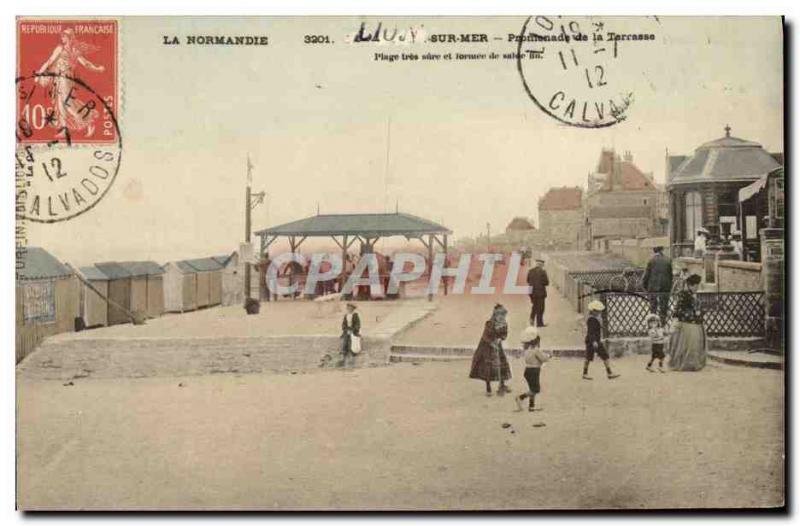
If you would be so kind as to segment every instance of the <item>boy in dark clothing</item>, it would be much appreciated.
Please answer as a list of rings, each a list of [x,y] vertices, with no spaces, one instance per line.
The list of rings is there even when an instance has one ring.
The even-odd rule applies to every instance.
[[[604,305],[599,301],[596,300],[589,303],[589,315],[587,319],[587,331],[585,339],[586,351],[582,378],[585,380],[593,380],[588,374],[589,364],[593,361],[595,353],[600,357],[604,364],[607,374],[608,379],[614,379],[620,376],[612,372],[609,363],[609,356],[602,342],[602,324],[600,320],[600,314],[604,309]]]

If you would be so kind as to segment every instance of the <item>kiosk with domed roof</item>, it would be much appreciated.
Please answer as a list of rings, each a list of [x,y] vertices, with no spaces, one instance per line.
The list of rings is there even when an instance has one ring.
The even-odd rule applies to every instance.
[[[731,127],[726,125],[724,137],[700,145],[691,156],[667,155],[666,164],[666,177],[672,223],[670,227],[670,239],[673,257],[692,256],[695,236],[700,228],[706,229],[715,237],[721,234],[740,233],[743,241],[743,258],[747,260],[758,260],[760,250],[759,229],[765,226],[761,211],[765,206],[750,207],[747,215],[741,213],[739,191],[761,180],[783,164],[783,153],[769,153],[759,143],[731,136]]]

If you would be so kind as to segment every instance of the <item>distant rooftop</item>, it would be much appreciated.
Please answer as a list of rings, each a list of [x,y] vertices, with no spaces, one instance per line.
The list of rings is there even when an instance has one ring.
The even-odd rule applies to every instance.
[[[528,218],[522,217],[514,217],[506,227],[506,231],[522,231],[535,230],[535,226],[533,224]]]
[[[601,175],[605,177],[595,177],[601,186],[596,190],[603,191],[610,191],[615,187],[624,190],[650,190],[656,188],[650,177],[639,169],[637,165],[633,162],[633,157],[630,151],[625,151],[622,159],[616,154],[614,149],[603,149],[598,163],[596,175]]]
[[[583,190],[579,187],[559,187],[557,188],[550,188],[546,194],[540,199],[538,204],[539,210],[569,210],[580,209],[582,205]]]

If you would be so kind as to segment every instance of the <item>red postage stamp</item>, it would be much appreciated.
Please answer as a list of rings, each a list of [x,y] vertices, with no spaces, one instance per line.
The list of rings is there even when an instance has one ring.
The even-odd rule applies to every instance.
[[[24,144],[65,142],[71,144],[105,144],[117,142],[119,133],[115,120],[119,100],[118,61],[118,24],[116,20],[63,20],[17,19],[17,141]]]

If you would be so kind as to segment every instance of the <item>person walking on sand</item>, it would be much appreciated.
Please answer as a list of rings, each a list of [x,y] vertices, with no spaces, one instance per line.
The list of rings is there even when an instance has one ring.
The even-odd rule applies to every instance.
[[[602,312],[605,308],[602,302],[595,300],[588,304],[589,314],[587,321],[587,327],[585,341],[586,348],[582,379],[587,380],[593,380],[589,375],[589,365],[594,359],[596,353],[601,359],[605,367],[608,379],[614,379],[620,376],[612,372],[609,363],[609,356],[602,341],[602,324],[600,318]]]
[[[523,357],[526,365],[524,377],[528,385],[528,391],[515,397],[515,401],[518,411],[523,411],[522,403],[526,398],[529,400],[528,411],[531,412],[541,410],[541,408],[535,408],[535,397],[541,391],[540,380],[541,369],[551,357],[551,354],[540,349],[541,340],[537,329],[532,326],[528,326],[523,332],[521,339],[523,347]]]
[[[546,288],[549,284],[548,276],[544,268],[544,260],[540,258],[536,258],[536,266],[529,270],[527,277],[527,283],[531,288],[530,298],[532,306],[530,317],[530,325],[541,327],[545,327],[543,319],[547,294]]]
[[[341,350],[343,356],[342,365],[346,367],[350,363],[355,362],[355,356],[361,352],[361,338],[360,334],[361,324],[356,305],[352,303],[347,303],[346,308],[346,312],[343,318],[341,326],[342,331],[341,338],[342,341]]]
[[[492,396],[491,381],[500,381],[497,393],[500,396],[512,391],[504,383],[511,378],[511,370],[506,356],[502,348],[502,341],[506,339],[508,334],[508,324],[506,319],[507,311],[500,303],[494,306],[491,318],[485,322],[483,333],[473,357],[469,378],[484,380],[486,387],[486,396]]]

